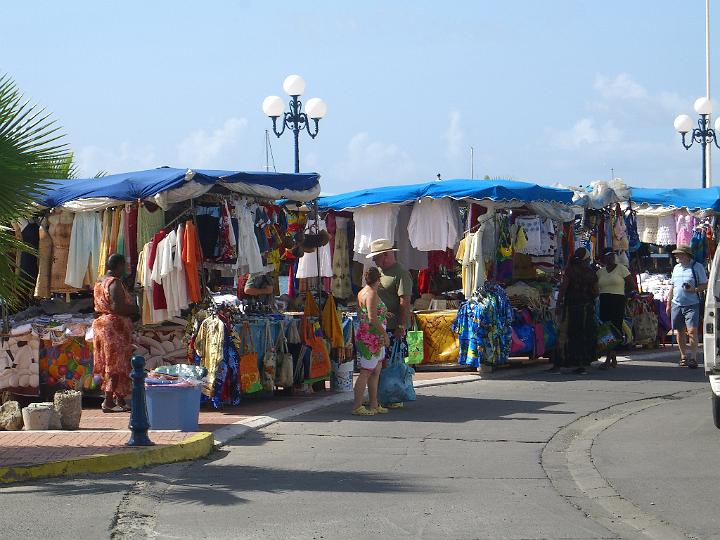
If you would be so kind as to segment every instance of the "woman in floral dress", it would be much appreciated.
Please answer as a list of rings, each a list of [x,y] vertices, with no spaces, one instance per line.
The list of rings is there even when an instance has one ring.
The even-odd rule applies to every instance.
[[[124,256],[114,253],[108,258],[106,266],[107,272],[94,286],[94,300],[95,310],[98,316],[93,323],[93,372],[103,377],[102,388],[105,392],[105,399],[102,404],[102,412],[120,412],[128,410],[125,398],[131,391],[130,368],[130,360],[132,352],[132,334],[133,326],[132,319],[139,317],[139,309],[132,299],[121,279],[127,268]]]
[[[353,415],[370,416],[380,413],[387,413],[387,409],[379,405],[377,396],[380,371],[383,365],[382,361],[385,356],[385,349],[389,344],[389,338],[386,331],[387,317],[387,308],[380,298],[377,291],[380,286],[380,272],[376,267],[370,267],[365,274],[366,286],[358,293],[358,301],[359,325],[356,335],[356,344],[360,367],[360,373],[355,383],[354,392]],[[363,399],[366,387],[369,395],[369,407],[363,406]]]

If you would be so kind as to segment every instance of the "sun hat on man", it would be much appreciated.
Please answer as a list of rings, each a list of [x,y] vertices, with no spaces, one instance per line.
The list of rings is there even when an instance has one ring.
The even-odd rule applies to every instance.
[[[370,252],[367,256],[368,259],[372,259],[374,257],[383,253],[390,252],[394,252],[398,251],[392,244],[388,239],[377,239],[372,241],[370,245]]]
[[[682,254],[688,255],[690,257],[694,256],[693,255],[692,250],[690,246],[684,245],[678,245],[672,252],[673,255]]]

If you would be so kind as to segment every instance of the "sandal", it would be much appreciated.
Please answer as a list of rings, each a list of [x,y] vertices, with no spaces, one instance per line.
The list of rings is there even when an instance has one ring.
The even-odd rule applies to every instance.
[[[116,406],[110,408],[106,407],[101,407],[102,412],[105,413],[113,413],[126,412],[123,408],[116,405]]]
[[[370,410],[374,410],[377,414],[385,414],[389,412],[389,409],[382,406],[379,406],[376,408]]]
[[[686,367],[687,365],[687,360],[686,358],[681,356],[681,358],[679,362],[679,367]]]
[[[361,406],[352,411],[352,415],[363,416],[373,416],[377,413],[375,412],[377,411],[369,409],[362,405]]]
[[[698,366],[696,359],[692,358],[694,359],[689,360],[687,364],[690,369],[696,369]]]

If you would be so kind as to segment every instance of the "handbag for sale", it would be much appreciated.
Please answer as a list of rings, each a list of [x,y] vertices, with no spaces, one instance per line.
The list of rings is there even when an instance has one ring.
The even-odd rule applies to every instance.
[[[417,324],[417,320],[413,317],[413,329],[407,332],[406,337],[408,348],[408,356],[404,359],[406,364],[412,365],[419,364],[424,360],[424,346],[423,342],[424,338],[423,330],[418,330]]]
[[[242,326],[240,337],[240,347],[238,351],[239,359],[239,369],[241,392],[245,394],[254,393],[263,389],[260,379],[260,375],[258,367],[258,356],[254,349],[251,330],[248,322],[244,322]]]
[[[399,343],[396,340],[392,350],[390,360],[388,366],[381,370],[378,386],[378,399],[381,404],[399,403],[407,401],[413,401],[417,398],[413,384],[412,377],[415,372],[413,368],[405,364],[400,351]]]
[[[306,350],[304,351],[303,359],[305,367],[305,378],[304,382],[307,384],[327,379],[330,375],[331,371],[331,365],[328,351],[322,338],[315,333],[315,328],[320,326],[316,323],[311,324],[305,323],[305,340]]]
[[[279,387],[288,388],[293,385],[293,359],[292,354],[289,354],[287,340],[282,329],[279,333],[275,348],[276,350],[276,360],[275,385]]]
[[[277,366],[277,350],[272,341],[272,334],[269,321],[266,321],[265,329],[266,345],[265,353],[263,359],[263,369],[261,375],[261,383],[264,391],[272,392],[274,388]]]

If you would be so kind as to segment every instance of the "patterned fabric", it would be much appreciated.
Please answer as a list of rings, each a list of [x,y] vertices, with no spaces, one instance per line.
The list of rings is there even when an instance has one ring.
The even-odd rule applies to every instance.
[[[510,353],[512,334],[513,311],[505,291],[498,285],[486,285],[479,295],[477,300],[473,300],[463,303],[460,308],[452,328],[459,338],[460,352],[458,359],[459,364],[477,367],[481,364],[498,365],[506,362]]]
[[[366,305],[359,306],[359,325],[356,334],[356,344],[358,355],[362,358],[370,360],[377,356],[381,353],[384,346],[381,340],[382,334],[370,324],[370,318]],[[387,325],[387,315],[388,311],[386,305],[380,300],[377,309],[377,317],[383,328],[385,329]]]
[[[335,217],[335,223],[336,227],[334,249],[332,263],[333,276],[332,279],[332,295],[340,299],[348,299],[352,294],[352,286],[350,276],[350,265],[348,243],[347,225],[349,220],[347,218]]]
[[[418,325],[423,334],[422,364],[449,363],[458,362],[459,348],[458,336],[451,330],[457,313],[456,309],[415,314]]]
[[[95,284],[94,291],[95,311],[101,314],[93,323],[93,357],[94,361],[93,372],[103,377],[102,389],[119,397],[127,396],[131,389],[131,381],[129,376],[131,367],[130,362],[132,351],[132,332],[133,326],[130,318],[112,313],[109,288],[117,280],[122,288],[125,302],[130,303],[131,299],[125,287],[115,277],[107,277]]]

